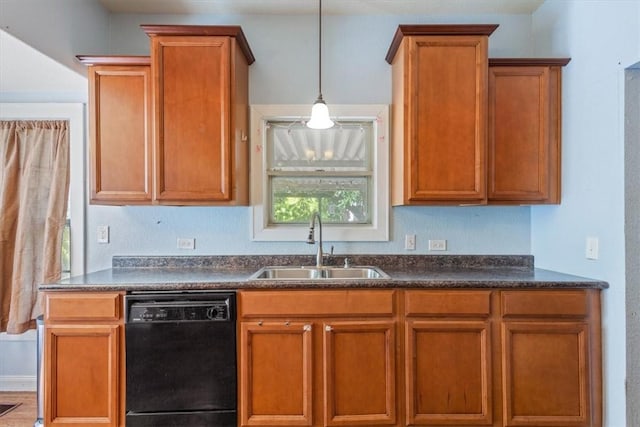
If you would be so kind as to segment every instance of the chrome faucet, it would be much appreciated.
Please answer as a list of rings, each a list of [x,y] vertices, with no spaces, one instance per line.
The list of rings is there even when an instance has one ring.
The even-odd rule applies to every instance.
[[[309,244],[315,244],[314,232],[316,219],[317,219],[319,230],[319,239],[316,257],[316,268],[323,268],[323,259],[322,236],[322,225],[321,218],[319,212],[314,212],[310,219],[310,223],[309,234],[306,242]]]

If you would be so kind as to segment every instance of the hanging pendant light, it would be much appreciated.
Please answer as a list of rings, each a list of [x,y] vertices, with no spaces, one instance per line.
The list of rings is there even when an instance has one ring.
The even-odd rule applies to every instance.
[[[318,51],[319,57],[318,61],[319,67],[318,75],[319,87],[319,95],[312,108],[310,120],[306,123],[307,127],[314,129],[327,129],[333,127],[334,123],[330,118],[328,108],[322,97],[321,83],[322,83],[322,36],[322,0],[319,0],[319,46]]]

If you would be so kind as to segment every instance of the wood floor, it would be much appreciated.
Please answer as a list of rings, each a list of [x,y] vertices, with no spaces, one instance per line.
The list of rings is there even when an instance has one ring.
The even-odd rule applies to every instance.
[[[0,427],[33,427],[37,417],[36,392],[0,392],[0,403],[4,404],[17,403],[21,403],[21,405],[7,414],[0,417]]]

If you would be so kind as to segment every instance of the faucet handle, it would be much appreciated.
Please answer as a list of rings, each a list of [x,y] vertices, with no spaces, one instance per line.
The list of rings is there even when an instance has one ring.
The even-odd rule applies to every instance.
[[[351,266],[351,262],[349,258],[347,257],[345,257],[344,260],[344,268],[350,268]]]

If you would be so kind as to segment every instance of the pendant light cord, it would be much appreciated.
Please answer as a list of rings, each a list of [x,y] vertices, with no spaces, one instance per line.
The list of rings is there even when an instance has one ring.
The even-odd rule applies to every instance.
[[[319,99],[322,99],[322,0],[319,0],[319,21],[318,19],[319,25],[319,36],[318,41],[319,49],[318,47],[319,57],[319,73],[318,77],[319,83]]]

